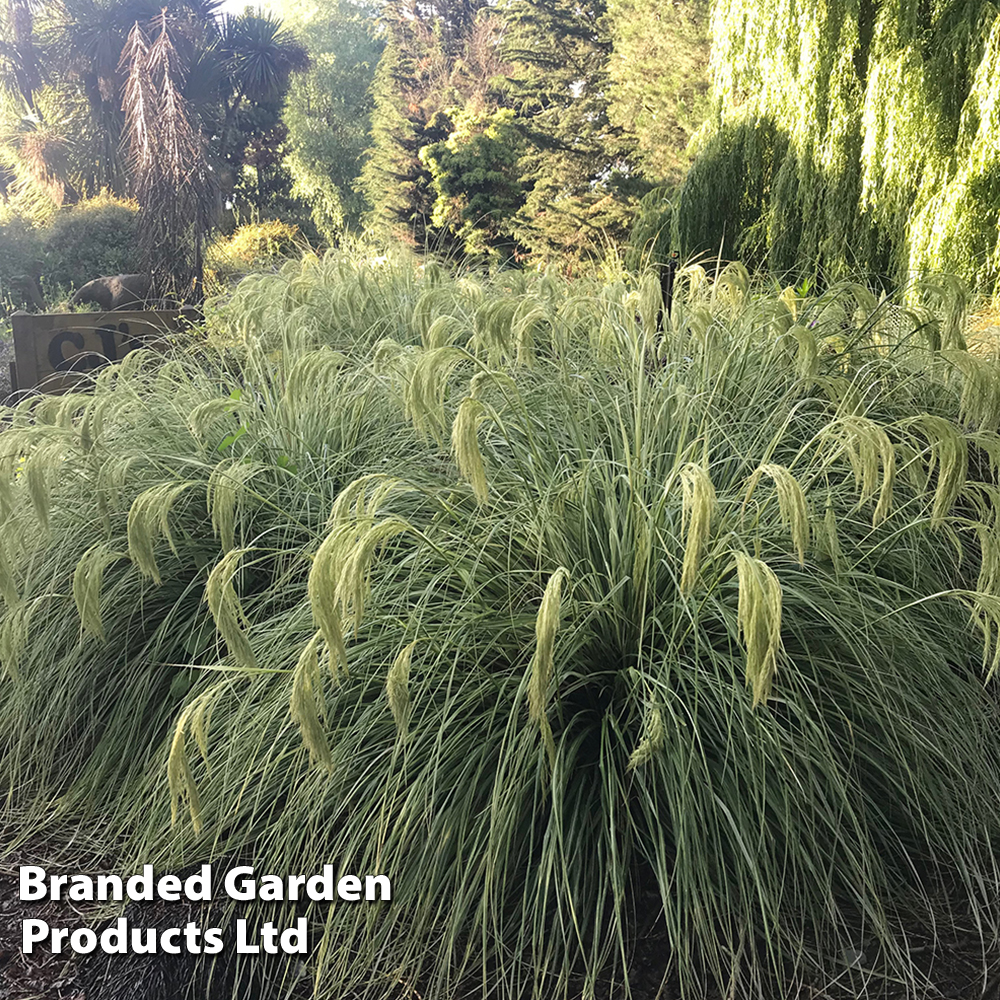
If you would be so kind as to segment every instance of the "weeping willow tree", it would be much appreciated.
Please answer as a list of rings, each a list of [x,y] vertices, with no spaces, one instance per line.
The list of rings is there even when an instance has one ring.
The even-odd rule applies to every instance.
[[[823,0],[720,0],[713,7],[711,62],[714,115],[698,138],[699,152],[676,206],[678,236],[688,252],[719,250],[780,272],[816,273],[829,279],[858,268],[900,282],[916,271],[939,268],[954,272],[988,291],[1000,283],[1000,13],[996,4],[982,0]]]

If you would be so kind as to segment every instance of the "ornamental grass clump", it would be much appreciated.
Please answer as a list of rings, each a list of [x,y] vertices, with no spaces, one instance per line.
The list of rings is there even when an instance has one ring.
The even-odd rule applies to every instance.
[[[5,828],[20,836],[82,829],[124,868],[248,856],[261,872],[312,873],[325,863],[392,878],[391,905],[302,904],[314,948],[307,963],[316,997],[382,997],[398,983],[424,997],[600,997],[629,982],[638,935],[654,935],[664,976],[692,998],[714,987],[740,997],[877,975],[918,990],[925,981],[914,949],[924,932],[944,943],[971,927],[985,950],[996,946],[998,745],[993,670],[1000,647],[1000,435],[982,405],[984,369],[934,339],[916,314],[894,333],[858,317],[875,301],[853,286],[793,299],[756,294],[737,268],[719,284],[694,268],[681,270],[665,331],[655,330],[653,288],[518,274],[455,279],[431,264],[353,261],[330,253],[245,281],[212,323],[207,344],[163,358],[143,351],[96,375],[91,393],[19,404],[1,435],[0,744]],[[842,955],[862,944],[865,964],[845,970]],[[262,917],[266,904],[243,904],[235,916]],[[252,961],[238,971],[247,992],[256,971]],[[253,995],[281,995],[270,976]]]

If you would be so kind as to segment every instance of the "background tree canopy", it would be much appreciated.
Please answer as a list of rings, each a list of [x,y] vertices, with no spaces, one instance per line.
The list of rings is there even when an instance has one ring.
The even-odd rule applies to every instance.
[[[717,0],[712,9],[712,117],[701,136],[694,168],[686,178],[677,206],[678,235],[686,252],[716,249],[781,273],[819,274],[828,278],[858,270],[883,275],[887,281],[905,282],[914,272],[943,267],[985,289],[995,288],[1000,274],[1000,144],[1000,20],[996,4],[979,0],[937,0],[903,5],[867,0],[860,3]]]
[[[905,283],[914,272],[943,267],[989,292],[1000,277],[1000,121],[1000,21],[996,4],[985,0],[935,0],[899,6],[877,1],[714,0],[433,0],[317,0],[222,16],[217,0],[168,0],[165,15],[177,53],[177,90],[201,147],[216,205],[205,223],[227,237],[236,223],[282,220],[321,244],[337,245],[348,232],[400,238],[413,247],[495,265],[555,263],[571,271],[622,252],[629,267],[663,259],[670,250],[735,258],[782,276],[828,281],[849,272],[871,272],[887,284]],[[134,24],[149,31],[162,6],[149,0],[62,0],[39,7],[25,0],[0,3],[0,195],[4,217],[46,223],[55,211],[105,191],[121,197],[138,191],[125,140],[125,41]]]

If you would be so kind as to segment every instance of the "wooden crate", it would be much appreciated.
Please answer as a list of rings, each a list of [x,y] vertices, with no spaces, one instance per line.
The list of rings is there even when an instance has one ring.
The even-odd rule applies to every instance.
[[[130,351],[138,347],[163,348],[170,336],[200,321],[201,315],[196,309],[148,311],[120,311],[105,313],[16,314],[12,315],[16,376],[11,386],[19,391],[34,390],[49,393],[64,392],[79,383],[81,375],[123,358]]]

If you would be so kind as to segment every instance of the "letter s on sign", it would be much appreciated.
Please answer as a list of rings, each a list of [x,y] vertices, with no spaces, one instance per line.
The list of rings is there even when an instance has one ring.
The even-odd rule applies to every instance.
[[[249,878],[243,880],[238,888],[236,882],[238,876],[245,875],[252,876],[254,871],[253,867],[247,866],[239,866],[227,871],[224,882],[224,889],[230,898],[240,901],[248,901],[256,899],[256,884]]]

